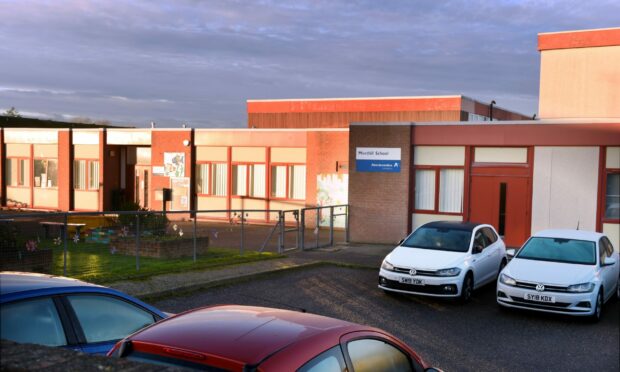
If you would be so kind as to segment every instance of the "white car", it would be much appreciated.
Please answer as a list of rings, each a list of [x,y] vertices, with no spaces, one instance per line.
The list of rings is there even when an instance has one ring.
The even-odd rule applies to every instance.
[[[600,319],[603,304],[615,295],[620,296],[619,256],[606,236],[600,233],[575,230],[546,230],[533,235],[523,246],[500,274],[497,286],[497,301],[500,306],[580,316],[589,316],[595,321]],[[515,254],[509,250],[508,255]]]
[[[506,251],[505,244],[491,225],[465,222],[432,222],[421,226],[400,243],[383,261],[379,275],[379,287],[385,291],[439,297],[459,298],[464,302],[469,300],[474,290],[485,284],[495,282],[498,274],[506,264]]]

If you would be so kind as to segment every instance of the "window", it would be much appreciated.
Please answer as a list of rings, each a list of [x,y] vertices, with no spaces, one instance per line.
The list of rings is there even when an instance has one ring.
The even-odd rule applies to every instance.
[[[407,371],[413,371],[411,364],[407,355],[395,347],[383,341],[374,339],[362,339],[349,342],[347,348],[353,367],[356,372],[371,371],[392,371],[396,372]]]
[[[232,176],[232,191],[233,195],[240,196],[265,197],[265,193],[266,173],[265,175],[266,166],[262,164],[236,164],[232,166],[233,173]]]
[[[99,161],[79,160],[75,160],[74,163],[73,174],[74,184],[74,188],[78,190],[99,190]]]
[[[227,196],[227,163],[203,163],[197,165],[196,185],[198,194],[221,196]]]
[[[305,200],[306,184],[306,165],[275,165],[271,167],[271,197],[276,198],[284,198],[301,200]]]
[[[601,243],[606,251],[606,253],[607,257],[611,257],[613,255],[614,251],[613,245],[611,243],[607,237],[603,237],[600,242],[599,245],[601,245]]]
[[[415,174],[415,194],[414,196],[415,210],[422,211],[427,211],[435,213],[444,213],[461,214],[463,206],[464,170],[459,168],[436,168],[432,169],[416,169]]]
[[[27,159],[7,158],[5,161],[6,168],[5,172],[6,178],[6,182],[7,186],[28,186],[27,180],[28,180],[29,167],[29,163]]]
[[[34,187],[41,188],[48,188],[57,187],[57,168],[58,168],[56,159],[34,159]]]
[[[320,354],[298,369],[298,372],[343,372],[347,370],[343,355],[340,346],[338,345]]]
[[[497,241],[497,236],[493,231],[493,230],[487,227],[483,227],[485,228],[482,228],[482,232],[485,236],[489,246]]]
[[[51,298],[41,298],[33,300],[29,300],[13,303],[3,304],[0,308],[0,338],[14,341],[20,343],[31,343],[49,346],[59,346],[66,345],[67,343],[63,328],[54,303]]]
[[[73,308],[73,309],[84,333],[87,342],[89,343],[118,340],[142,328],[155,322],[155,318],[151,313],[125,301],[108,296],[96,295],[75,295],[66,297]]]
[[[620,173],[613,173],[609,172],[611,173],[607,173],[606,182],[605,207],[605,211],[604,218],[617,220],[620,219]]]

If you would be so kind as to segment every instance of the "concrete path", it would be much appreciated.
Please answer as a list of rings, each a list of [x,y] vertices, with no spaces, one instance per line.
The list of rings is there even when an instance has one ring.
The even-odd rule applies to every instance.
[[[287,253],[287,257],[243,264],[227,266],[217,269],[158,275],[145,280],[115,282],[109,286],[136,297],[145,298],[162,297],[195,290],[201,288],[224,284],[250,278],[257,275],[263,275],[282,270],[300,268],[310,265],[329,264],[348,265],[372,268],[378,269],[383,259],[394,247],[385,245],[363,244],[346,244],[329,248],[307,251],[292,251]]]

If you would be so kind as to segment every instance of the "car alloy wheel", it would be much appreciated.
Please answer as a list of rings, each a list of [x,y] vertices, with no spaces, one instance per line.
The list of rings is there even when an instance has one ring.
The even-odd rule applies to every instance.
[[[603,296],[602,287],[599,291],[596,299],[594,312],[591,318],[591,321],[596,322],[598,322],[601,318],[603,303]]]
[[[473,291],[473,280],[472,276],[469,272],[465,277],[462,287],[461,291],[461,295],[460,299],[462,303],[466,303],[467,302],[471,299]]]

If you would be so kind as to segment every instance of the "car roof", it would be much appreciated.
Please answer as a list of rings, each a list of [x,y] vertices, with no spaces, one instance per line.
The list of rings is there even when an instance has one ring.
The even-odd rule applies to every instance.
[[[532,237],[560,238],[591,241],[597,242],[601,237],[605,236],[604,234],[596,232],[582,230],[564,229],[547,229],[535,233]]]
[[[301,312],[270,308],[234,305],[224,305],[192,310],[172,317],[146,328],[129,337],[131,341],[163,346],[212,355],[240,362],[247,365],[256,365],[283,348],[298,341],[319,335],[334,338],[334,344],[338,343],[341,335],[356,330],[374,330],[370,327],[365,327],[342,320]]]
[[[47,289],[58,289],[70,287],[86,287],[101,288],[101,286],[94,284],[85,282],[75,279],[45,274],[18,272],[0,272],[0,295],[5,295],[13,293],[33,291]]]
[[[481,223],[473,222],[451,221],[437,221],[433,222],[429,222],[420,227],[427,227],[441,229],[451,229],[456,230],[473,231],[477,227],[481,225]]]

